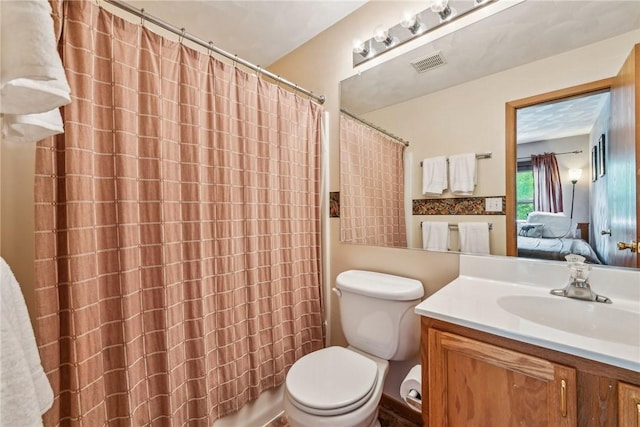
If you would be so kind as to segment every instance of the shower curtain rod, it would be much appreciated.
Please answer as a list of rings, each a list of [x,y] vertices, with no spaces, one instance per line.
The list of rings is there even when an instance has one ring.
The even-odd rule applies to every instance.
[[[320,104],[324,104],[325,100],[324,95],[316,95],[311,91],[301,87],[296,84],[289,81],[250,62],[223,50],[213,45],[213,42],[207,42],[191,34],[186,32],[184,28],[179,28],[160,19],[146,13],[144,9],[138,9],[120,0],[101,0],[140,18],[168,31],[192,42],[246,67],[260,74],[263,74],[276,81],[288,86],[293,89],[308,96]]]
[[[393,139],[397,142],[404,144],[406,148],[411,144],[407,141],[369,122],[342,108],[339,110],[346,115],[375,130]]]
[[[573,151],[564,152],[556,153],[554,152],[548,154],[560,155],[573,154],[579,154],[583,152],[582,150],[575,150]],[[531,156],[527,156],[529,157],[521,157],[517,158],[518,161],[525,160],[530,160],[531,158]]]

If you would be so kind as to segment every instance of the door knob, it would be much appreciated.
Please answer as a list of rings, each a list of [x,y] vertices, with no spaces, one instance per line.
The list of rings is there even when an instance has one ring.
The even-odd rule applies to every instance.
[[[608,230],[601,230],[600,234],[603,235],[607,235],[611,236],[611,231],[610,229]]]
[[[632,243],[618,242],[617,245],[618,250],[623,250],[630,249],[632,253],[633,252],[637,252],[638,248],[638,243],[635,241],[630,242]]]

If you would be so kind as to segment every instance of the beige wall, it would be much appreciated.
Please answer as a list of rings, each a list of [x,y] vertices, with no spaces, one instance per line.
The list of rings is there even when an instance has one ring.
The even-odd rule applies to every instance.
[[[374,118],[376,123],[407,139],[446,142],[448,152],[461,152],[473,145],[475,151],[493,151],[493,158],[482,162],[491,162],[491,168],[480,166],[478,195],[505,195],[504,163],[505,115],[505,102],[608,77],[615,75],[634,44],[640,41],[640,29],[621,36],[443,90],[398,106],[394,114],[410,114],[420,119],[420,126],[402,133],[395,129],[392,121],[385,122],[381,117]],[[357,37],[366,39],[376,25],[394,25],[401,14],[404,4],[395,2],[369,2],[349,16],[273,65],[271,70],[327,97],[325,108],[330,113],[329,180],[329,191],[339,191],[339,143],[338,138],[339,82],[357,73],[352,67],[351,40]],[[452,254],[342,244],[339,240],[339,219],[329,219],[329,269],[326,286],[330,288],[339,272],[353,268],[368,269],[402,275],[422,280],[429,295],[457,276],[459,256]],[[330,341],[337,344],[344,344],[333,294],[328,292],[331,296],[329,321]],[[498,225],[494,235],[505,234],[504,217],[494,217],[491,221]]]

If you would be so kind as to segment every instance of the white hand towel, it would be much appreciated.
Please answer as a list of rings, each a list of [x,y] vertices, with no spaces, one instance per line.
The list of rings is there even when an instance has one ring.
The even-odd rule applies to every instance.
[[[22,0],[20,1],[2,1],[2,12],[0,16],[0,26],[2,45],[0,54],[0,113],[15,114],[26,114],[47,112],[70,102],[70,90],[59,54],[55,38],[51,7],[47,0]]]
[[[2,135],[5,140],[13,142],[36,142],[53,135],[59,134],[64,132],[63,123],[59,109],[58,108],[45,113],[18,115],[5,114],[2,126]]]
[[[451,193],[459,194],[472,194],[477,183],[476,166],[476,157],[475,153],[467,153],[465,154],[453,155],[449,157],[449,181]]]
[[[447,176],[446,159],[443,155],[438,157],[428,158],[423,160],[422,165],[423,181],[422,194],[442,194],[447,188]]]
[[[0,258],[0,360],[0,418],[2,425],[13,426],[42,425],[41,415],[53,405],[53,394],[50,384],[42,367],[35,339],[22,293],[18,283],[6,262]]]
[[[441,251],[447,251],[449,244],[449,229],[448,222],[434,222],[422,221],[422,229],[423,249]]]
[[[460,245],[460,251],[465,253],[484,254],[490,254],[489,225],[487,222],[462,222],[458,224]]]

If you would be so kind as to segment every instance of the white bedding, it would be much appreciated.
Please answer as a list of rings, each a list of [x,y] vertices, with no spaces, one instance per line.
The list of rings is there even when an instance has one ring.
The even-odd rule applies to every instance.
[[[517,236],[518,256],[531,258],[535,258],[565,261],[565,256],[569,254],[577,254],[586,258],[586,262],[594,264],[602,264],[592,247],[585,241],[581,239],[563,238],[541,238]]]

